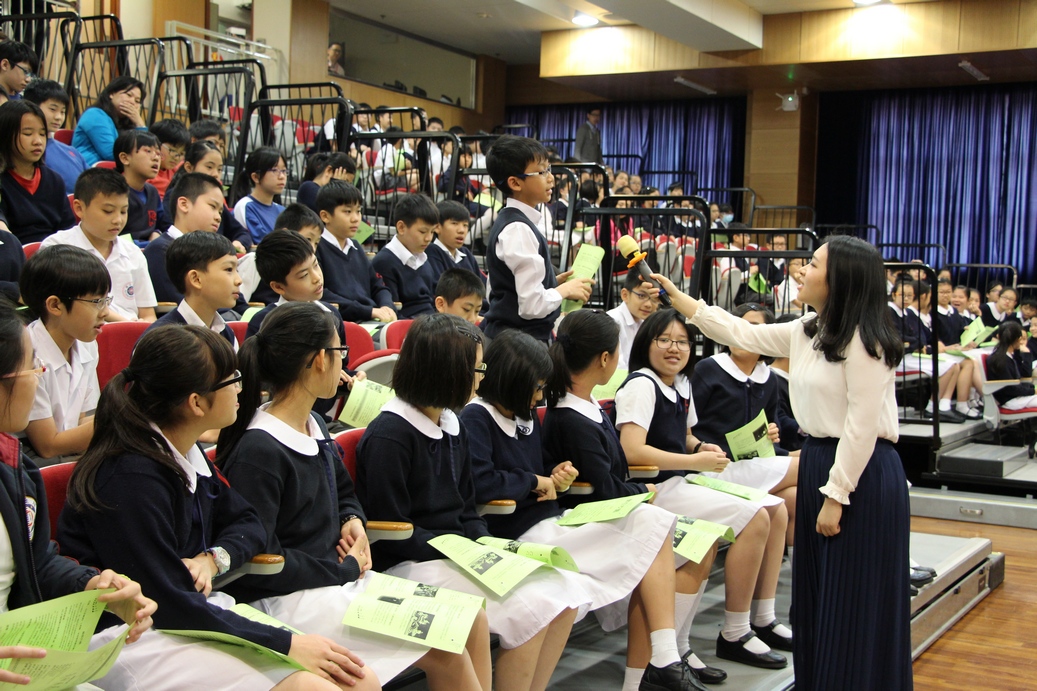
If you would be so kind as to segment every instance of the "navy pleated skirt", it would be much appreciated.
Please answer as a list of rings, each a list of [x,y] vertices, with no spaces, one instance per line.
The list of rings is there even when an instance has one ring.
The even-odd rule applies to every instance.
[[[910,626],[909,557],[910,514],[908,488],[901,461],[891,442],[880,440],[850,499],[851,504],[843,508],[839,534],[829,538],[816,533],[816,520],[825,498],[817,489],[827,484],[839,440],[808,438],[801,452],[798,482],[791,621],[794,634],[795,687],[797,691],[901,691],[913,689]]]

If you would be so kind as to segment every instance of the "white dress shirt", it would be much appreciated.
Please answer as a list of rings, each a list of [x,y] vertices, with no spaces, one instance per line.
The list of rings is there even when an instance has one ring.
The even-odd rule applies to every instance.
[[[70,350],[70,361],[66,361],[65,357],[40,319],[26,327],[37,354],[46,366],[46,370],[41,377],[29,417],[29,422],[52,418],[58,433],[80,426],[80,415],[96,410],[99,394],[97,374],[98,354],[96,343],[75,341]]]
[[[519,316],[524,319],[538,319],[546,317],[561,305],[562,298],[556,289],[545,289],[543,285],[544,275],[544,263],[539,251],[539,240],[525,223],[517,221],[506,225],[499,234],[495,250],[498,258],[504,262],[514,275],[518,304]],[[508,198],[505,206],[517,208],[535,225],[539,225],[542,215],[536,209],[513,198]],[[491,293],[491,285],[493,278],[491,274],[487,282],[487,296]]]
[[[676,374],[673,386],[665,384],[654,370],[646,367],[637,371],[648,376],[633,378],[616,392],[615,403],[617,420],[616,427],[620,428],[629,422],[647,431],[650,427],[655,411],[657,387],[670,402],[676,402],[678,394],[682,397],[688,399],[689,406],[686,426],[689,431],[698,421],[694,403],[691,397],[691,388],[689,379],[683,374]]]
[[[629,369],[629,358],[634,338],[643,322],[636,320],[624,301],[606,313],[615,320],[619,327],[618,369]]]
[[[388,250],[396,257],[407,267],[416,270],[425,264],[427,260],[427,256],[425,252],[415,254],[410,252],[399,239],[398,236],[394,236],[384,247]]]
[[[227,327],[227,323],[220,314],[216,312],[212,321],[210,324],[206,324],[189,304],[185,298],[179,304],[176,309],[179,314],[183,317],[187,325],[192,325],[210,329],[221,337]],[[234,352],[238,353],[238,345],[236,337],[233,343]]]

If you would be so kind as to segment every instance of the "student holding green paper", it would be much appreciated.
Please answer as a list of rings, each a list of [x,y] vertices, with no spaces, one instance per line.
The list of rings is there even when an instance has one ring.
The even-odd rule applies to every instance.
[[[227,610],[235,601],[223,592],[211,593],[212,578],[243,564],[265,547],[266,535],[256,511],[222,479],[195,443],[204,431],[227,426],[235,420],[239,378],[235,354],[226,340],[206,327],[172,326],[146,333],[137,344],[128,367],[111,379],[99,398],[93,441],[75,467],[69,486],[68,502],[61,515],[58,534],[64,555],[132,576],[159,604],[154,623],[160,629],[197,631],[242,639],[291,658],[307,671],[243,646],[216,645],[156,632],[148,635],[145,649],[127,648],[99,686],[112,689],[141,688],[172,691],[196,686],[223,689],[334,689],[332,682],[368,689],[378,689],[377,678],[353,652],[322,636],[294,634],[281,628],[252,621]]]
[[[130,626],[128,642],[137,642],[152,624],[156,603],[142,595],[139,584],[111,570],[103,571],[62,558],[51,540],[48,508],[42,478],[36,466],[22,455],[19,443],[12,435],[26,428],[42,369],[40,361],[35,355],[29,335],[15,311],[5,305],[0,305],[0,513],[3,523],[0,533],[0,613],[81,591],[114,588],[113,592],[100,595],[98,599],[106,603],[110,611]],[[45,657],[45,650],[22,646],[0,646],[0,659]],[[30,681],[25,677],[0,668],[0,682],[24,684]],[[94,638],[109,640],[121,631],[121,626],[113,626]],[[133,649],[148,648],[147,644],[138,644]]]
[[[361,502],[369,519],[410,522],[414,527],[414,535],[408,540],[376,542],[372,547],[375,567],[392,575],[485,597],[490,630],[500,636],[502,648],[497,656],[494,686],[502,691],[544,691],[559,659],[577,615],[585,613],[591,600],[576,573],[539,567],[501,597],[482,586],[459,565],[445,559],[429,540],[456,535],[473,541],[490,534],[484,520],[478,515],[467,437],[455,413],[471,399],[486,368],[482,361],[482,333],[471,324],[453,315],[437,314],[416,318],[404,342],[392,376],[397,397],[384,406],[379,416],[368,426],[357,449],[357,487]],[[483,571],[494,567],[494,560],[469,563],[470,569]]]
[[[675,579],[675,560],[671,538],[676,519],[672,513],[644,503],[622,518],[565,528],[555,522],[562,512],[555,496],[566,491],[578,473],[568,460],[557,464],[543,453],[538,417],[532,409],[543,399],[543,389],[553,369],[548,350],[531,336],[512,329],[495,338],[486,355],[487,374],[480,386],[480,396],[466,406],[460,417],[469,437],[477,501],[484,502],[495,498],[514,499],[517,504],[515,514],[487,517],[487,524],[497,537],[563,547],[575,560],[583,586],[592,597],[592,607],[606,631],[616,630],[629,621],[625,688],[636,689],[646,680],[652,689],[704,689],[696,676],[680,659],[675,627],[675,589],[689,605],[693,604],[712,565],[713,549],[697,564],[684,559]]]
[[[227,592],[295,628],[333,638],[362,657],[380,678],[390,680],[413,663],[427,672],[430,688],[434,690],[489,691],[491,671],[487,628],[483,612],[471,631],[466,652],[454,654],[382,637],[352,633],[344,637],[342,622],[350,603],[363,589],[360,578],[371,566],[364,514],[353,488],[353,484],[322,419],[311,410],[318,397],[332,394],[338,385],[342,353],[333,316],[311,303],[291,303],[276,310],[264,323],[258,335],[246,341],[238,356],[243,385],[237,421],[220,433],[217,461],[231,484],[257,510],[268,538],[263,551],[285,556],[284,571],[272,576],[246,576],[228,585]],[[270,392],[271,402],[260,405],[263,391]]]

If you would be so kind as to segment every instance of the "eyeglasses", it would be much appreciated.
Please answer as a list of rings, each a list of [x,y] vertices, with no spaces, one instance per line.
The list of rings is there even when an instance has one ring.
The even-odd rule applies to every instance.
[[[33,361],[33,368],[31,369],[19,371],[7,374],[0,377],[4,379],[9,378],[14,378],[31,374],[38,376],[43,374],[47,369],[39,356],[34,356]]]
[[[182,149],[175,149],[167,144],[162,144],[161,148],[165,151],[169,159],[173,160],[177,160],[182,159],[185,155],[185,151]]]
[[[474,368],[474,374],[485,376],[487,371],[487,365],[484,363]]]
[[[641,301],[646,301],[650,299],[657,302],[660,300],[658,298],[642,292],[636,291],[630,291],[632,295]]]
[[[108,297],[94,299],[70,298],[70,301],[75,301],[87,303],[93,305],[97,310],[99,312],[111,306],[115,297],[111,296],[106,296]]]
[[[222,388],[234,385],[236,392],[241,392],[243,387],[242,382],[243,376],[240,370],[235,370],[231,378],[217,384],[210,389],[210,392],[214,392]]]
[[[543,383],[539,383],[536,387],[536,392],[538,393],[543,392],[547,384]]]
[[[660,349],[667,350],[674,344],[680,352],[689,352],[691,344],[690,340],[677,340],[661,337],[654,340],[657,345]]]
[[[280,177],[282,176],[287,177],[288,173],[288,168],[271,168],[273,169],[268,169],[264,172],[273,174],[276,176]]]
[[[523,179],[530,178],[528,177],[544,176],[544,177],[552,175],[551,170],[547,170],[537,171],[519,174],[512,176]]]
[[[34,80],[36,78],[34,74],[31,69],[26,68],[19,64],[15,64],[14,66],[21,70],[26,78],[30,80]]]
[[[341,361],[344,362],[347,360],[350,346],[347,345],[335,347],[329,346],[321,349],[321,351],[339,351],[339,356]],[[308,369],[312,367],[314,361],[317,355],[320,351],[314,354],[306,368]]]

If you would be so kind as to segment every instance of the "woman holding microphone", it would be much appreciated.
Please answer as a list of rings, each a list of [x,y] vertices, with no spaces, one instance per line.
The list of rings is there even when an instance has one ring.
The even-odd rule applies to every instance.
[[[893,374],[903,355],[903,345],[887,315],[883,259],[875,248],[858,238],[836,236],[817,249],[804,271],[799,299],[817,311],[791,323],[756,326],[680,292],[667,278],[654,273],[675,307],[710,339],[770,356],[790,358],[790,396],[795,418],[809,435],[800,458],[793,571],[793,607],[791,612],[796,688],[804,691],[842,689],[898,691],[912,688],[909,582],[902,576],[909,567],[910,515],[906,477],[894,444],[899,436]]]

